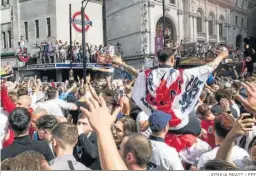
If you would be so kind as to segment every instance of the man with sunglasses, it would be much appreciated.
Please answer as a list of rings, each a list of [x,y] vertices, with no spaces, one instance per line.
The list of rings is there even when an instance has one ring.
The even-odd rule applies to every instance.
[[[93,130],[85,114],[79,114],[78,119],[77,125],[78,131],[78,141],[74,149],[74,156],[77,160],[78,161],[82,163],[87,167],[88,167],[93,170],[101,170],[100,162],[98,154],[97,137],[96,133]]]

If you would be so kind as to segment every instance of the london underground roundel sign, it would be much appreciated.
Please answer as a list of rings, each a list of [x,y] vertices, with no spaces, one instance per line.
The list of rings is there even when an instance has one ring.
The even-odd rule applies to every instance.
[[[72,20],[72,25],[76,31],[81,33],[82,31],[82,25],[81,16],[81,12],[77,12],[73,15]],[[91,27],[89,26],[92,26],[92,21],[90,21],[89,17],[85,14],[84,13],[85,27],[85,31],[89,31],[87,30]]]

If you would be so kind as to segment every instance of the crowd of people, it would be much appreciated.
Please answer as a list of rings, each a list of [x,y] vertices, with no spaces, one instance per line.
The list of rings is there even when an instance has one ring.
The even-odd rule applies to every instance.
[[[107,76],[105,80],[91,79],[90,74],[85,78],[77,78],[57,84],[51,83],[43,83],[37,77],[31,78],[27,81],[11,82],[5,80],[1,81],[1,138],[1,170],[8,170],[239,170],[254,170],[256,162],[256,130],[255,126],[256,100],[256,78],[251,75],[241,74],[233,67],[228,74],[218,73],[214,70],[230,55],[228,49],[222,49],[214,60],[202,66],[188,69],[175,69],[175,50],[171,48],[162,48],[157,54],[159,65],[155,68],[139,71],[123,62],[121,58],[114,56],[109,53],[101,57],[111,58],[112,66],[124,69],[133,76],[133,80],[112,80],[111,76]]]
[[[64,63],[71,58],[72,63],[81,63],[83,62],[82,55],[82,47],[80,42],[76,41],[73,42],[73,45],[71,49],[69,44],[68,46],[68,42],[64,42],[61,40],[56,40],[54,37],[50,39],[52,40],[44,41],[42,42],[40,48],[42,54],[41,57],[42,63]],[[91,45],[87,43],[86,42],[85,48],[85,52],[87,59],[87,63],[95,63],[99,62],[99,55],[104,54],[109,54],[113,56],[114,54],[114,47],[110,44],[104,46],[102,45],[99,46],[95,45]]]

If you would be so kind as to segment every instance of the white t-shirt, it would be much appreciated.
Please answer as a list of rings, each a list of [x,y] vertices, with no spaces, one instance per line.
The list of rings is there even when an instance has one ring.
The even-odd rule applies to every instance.
[[[236,164],[239,169],[244,169],[245,167],[245,165],[242,160],[246,157],[249,157],[249,154],[243,149],[235,145],[232,149],[231,158],[232,161]],[[213,150],[203,154],[200,158],[197,167],[198,169],[203,168],[206,163],[210,161],[215,159],[218,151],[219,147],[215,147]]]
[[[7,134],[8,130],[8,117],[2,113],[0,113],[0,149],[2,149],[2,143],[4,139],[6,134]]]
[[[157,166],[156,169],[156,170],[160,171],[169,170],[184,170],[183,165],[182,167],[181,161],[177,152],[174,148],[169,146],[164,142],[152,140],[150,140],[151,142],[152,147],[153,151],[151,159],[151,162],[155,164]]]
[[[40,103],[37,104],[36,108],[40,108],[44,109],[51,115],[57,116],[64,117],[63,111],[61,110],[71,110],[72,104],[72,103],[65,102],[64,100],[58,99],[54,99],[50,100]]]
[[[140,122],[145,121],[147,121],[149,118],[149,116],[145,113],[142,111],[137,115],[136,121],[137,129],[138,133],[145,135],[147,137],[149,137],[152,133],[151,129],[149,127],[146,131],[142,132],[140,129],[140,124],[139,126]]]
[[[232,108],[237,111],[237,116],[239,117],[241,113],[239,108],[237,104],[232,104]]]

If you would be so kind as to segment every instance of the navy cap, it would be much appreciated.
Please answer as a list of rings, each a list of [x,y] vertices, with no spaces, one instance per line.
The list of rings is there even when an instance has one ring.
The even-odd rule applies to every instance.
[[[165,128],[168,123],[171,119],[172,118],[171,115],[166,113],[162,111],[157,111],[153,112],[149,118],[149,123],[150,129],[154,132],[159,132]]]

